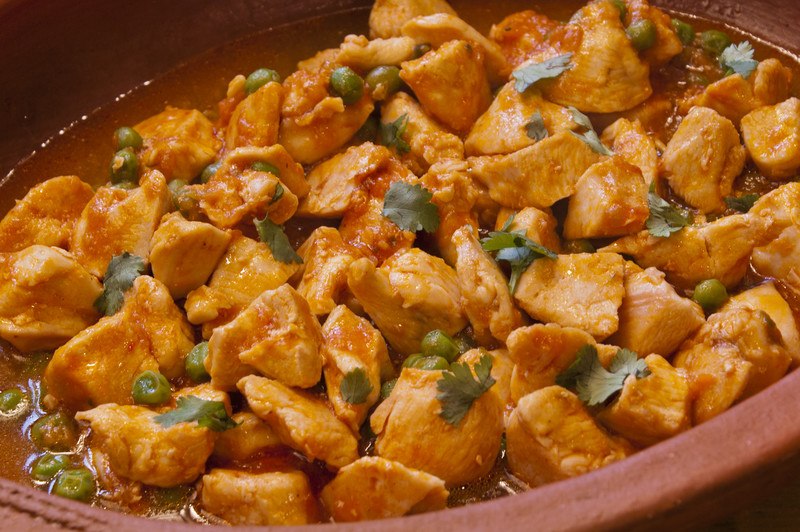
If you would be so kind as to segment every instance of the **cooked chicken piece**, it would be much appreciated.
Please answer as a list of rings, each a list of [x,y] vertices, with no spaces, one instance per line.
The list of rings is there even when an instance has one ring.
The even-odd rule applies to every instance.
[[[318,51],[314,56],[302,60],[297,63],[297,70],[302,70],[310,72],[315,72],[323,68],[326,63],[335,63],[337,58],[340,53],[340,48],[329,48]]]
[[[237,470],[213,469],[203,476],[201,486],[201,503],[204,510],[223,519],[230,525],[270,526],[289,525],[302,525],[319,522],[317,503],[306,475],[300,471],[253,473]]]
[[[525,321],[522,315],[515,305],[508,288],[507,280],[496,263],[482,248],[471,227],[465,226],[454,233],[453,240],[457,256],[455,266],[461,293],[461,305],[473,328],[475,338],[480,345],[491,346],[499,341],[505,343],[508,336],[513,330],[524,325]]]
[[[416,60],[403,62],[400,77],[408,84],[427,113],[461,135],[467,134],[477,118],[487,110],[491,103],[491,91],[484,67],[484,54],[480,49],[466,41],[460,40],[452,40],[443,44],[437,49]]]
[[[499,349],[488,351],[482,348],[477,348],[468,351],[458,358],[458,362],[465,362],[472,368],[479,363],[483,356],[489,356],[492,360],[491,376],[495,379],[495,384],[490,388],[489,393],[493,393],[497,395],[501,403],[504,407],[504,418],[506,422],[516,403],[512,396],[511,388],[512,376],[516,365],[509,355],[508,351],[504,349]]]
[[[391,378],[394,372],[383,337],[367,320],[356,315],[344,305],[339,305],[331,312],[322,329],[324,340],[322,351],[325,363],[323,370],[329,399],[335,414],[356,433],[366,418],[369,410],[379,400],[382,377]],[[360,370],[367,379],[371,388],[363,402],[351,403],[342,393],[342,385],[351,373]]]
[[[774,279],[783,285],[791,294],[800,296],[800,265],[797,260],[800,255],[800,227],[792,225],[781,232],[779,237],[773,240],[768,244],[762,247],[758,247],[753,250],[751,261],[754,268],[762,276]]]
[[[521,276],[514,296],[516,301],[532,318],[545,322],[553,322],[565,327],[575,327],[583,330],[600,340],[616,332],[619,322],[618,313],[624,294],[624,258],[614,253],[558,255],[557,261],[545,258],[535,261]]]
[[[524,231],[527,238],[555,252],[560,252],[561,244],[557,231],[557,221],[548,208],[540,209],[532,207],[527,207],[517,212],[503,207],[499,212],[495,224],[495,230],[500,232],[510,217],[514,216],[512,223],[508,226],[508,231]]]
[[[176,212],[165,216],[152,238],[150,258],[154,277],[166,285],[174,299],[182,299],[191,291],[205,284],[225,252],[231,240],[231,235],[207,223],[188,221]]]
[[[628,12],[626,22],[627,26],[643,20],[648,20],[652,22],[656,31],[655,43],[641,54],[642,58],[649,64],[651,68],[655,69],[667,64],[671,59],[683,51],[683,46],[671,23],[671,17],[659,9],[650,5],[649,0],[629,0],[625,3]]]
[[[575,193],[577,181],[586,170],[601,158],[589,146],[569,132],[564,131],[549,137],[533,145],[508,155],[474,157],[469,159],[473,177],[487,187],[490,198],[503,206],[515,209],[530,207],[542,208],[551,206],[557,201]]]
[[[213,162],[220,148],[220,142],[216,137],[213,124],[198,110],[187,110],[167,107],[166,110],[139,123],[133,128],[143,137],[144,145],[139,154],[139,161],[141,165],[159,170],[168,181],[177,180],[191,181],[198,176],[207,165]]]
[[[240,380],[237,386],[244,395],[250,407],[256,415],[267,422],[277,433],[283,443],[305,455],[309,460],[320,459],[333,468],[340,468],[358,459],[357,440],[347,426],[336,418],[323,402],[295,391],[276,381],[251,375]]]
[[[297,162],[304,164],[311,164],[333,154],[346,144],[361,127],[373,111],[374,105],[367,90],[361,99],[353,104],[346,106],[340,97],[333,97],[329,95],[330,76],[336,65],[332,63],[324,63],[321,68],[315,71],[299,70],[288,77],[283,84],[285,92],[279,136],[279,141]]]
[[[232,391],[241,377],[252,373],[253,369],[288,386],[308,388],[317,384],[321,378],[323,360],[320,351],[322,332],[318,321],[311,312],[307,302],[289,284],[284,284],[273,290],[266,290],[228,324],[216,328],[210,338],[205,364],[214,387]]]
[[[298,264],[287,264],[276,260],[267,245],[243,236],[239,231],[233,231],[231,241],[227,251],[218,264],[208,284],[189,293],[186,299],[185,307],[189,321],[196,325],[203,325],[203,338],[209,338],[214,328],[229,322],[243,309],[265,290],[272,290],[284,284],[299,268]]]
[[[442,480],[433,475],[407,467],[400,463],[379,457],[366,456],[341,469],[333,480],[323,488],[320,497],[327,511],[336,522],[362,521],[387,518],[445,509],[449,493]]]
[[[30,189],[23,199],[17,201],[0,222],[0,252],[11,252],[20,251],[32,245],[54,246],[66,249],[68,245],[74,226],[82,211],[94,194],[92,188],[75,176],[60,176],[45,181]]]
[[[407,467],[418,469],[439,477],[449,486],[458,486],[477,479],[488,473],[492,469],[499,450],[503,429],[502,404],[495,393],[484,393],[473,402],[464,418],[455,426],[448,424],[440,415],[442,407],[438,395],[437,383],[442,377],[442,372],[404,368],[390,396],[377,407],[370,419],[371,428],[377,436],[375,451],[378,456],[399,462]]]
[[[212,386],[209,382],[201,384],[178,389],[172,395],[172,399],[164,406],[168,406],[173,409],[177,404],[179,398],[192,396],[207,401],[214,401],[223,403],[226,413],[231,416],[232,408],[229,394]]]
[[[665,274],[655,268],[641,269],[632,263],[627,263],[625,270],[625,294],[619,312],[619,330],[608,339],[609,343],[632,350],[643,356],[654,353],[668,358],[681,344],[687,338],[703,325],[705,321],[703,310],[698,304],[687,298],[681,297],[665,279]]]
[[[418,352],[421,340],[430,330],[439,329],[454,335],[467,325],[467,320],[461,307],[461,295],[456,272],[441,259],[430,255],[419,249],[415,248],[391,256],[379,269],[369,259],[359,259],[351,265],[348,274],[348,286],[355,297],[393,348],[404,356]]]
[[[393,123],[400,119],[405,115],[407,119],[405,133],[402,138],[409,146],[409,152],[400,155],[401,160],[417,175],[425,174],[433,163],[449,159],[464,159],[464,144],[458,136],[451,133],[427,115],[413,97],[403,92],[398,92],[386,101],[381,107],[381,119],[384,124]]]
[[[609,428],[635,444],[646,447],[671,437],[690,428],[692,398],[685,373],[672,367],[665,359],[658,355],[653,354],[646,357],[645,361],[651,373],[646,377],[638,379],[634,376],[627,377],[619,397],[609,406],[603,409],[598,415],[598,419]]]
[[[517,68],[546,47],[547,36],[561,24],[544,15],[531,10],[526,10],[513,13],[491,28],[489,37],[499,45],[511,68]]]
[[[620,157],[612,157],[593,165],[583,174],[576,184],[575,194],[570,197],[568,211],[564,223],[563,236],[568,239],[597,238],[619,236],[635,233],[643,229],[649,214],[647,186],[638,167],[630,164]]]
[[[522,398],[511,416],[506,433],[508,464],[513,474],[533,487],[576,476],[595,470],[627,457],[632,451],[626,443],[612,438],[597,424],[581,402],[574,394],[558,386],[551,386],[532,393]]]
[[[800,167],[800,100],[796,98],[791,98],[775,106],[763,107],[753,111],[744,117],[741,122],[742,134],[747,151],[762,173],[769,178],[776,180],[786,179],[795,175]]]
[[[537,142],[536,138],[529,135],[527,129],[533,115],[537,112],[541,114],[547,135],[553,135],[561,131],[574,130],[576,127],[571,112],[567,109],[544,99],[539,91],[533,88],[520,94],[514,87],[515,82],[511,81],[502,87],[489,108],[474,124],[465,141],[465,147],[467,154],[472,156],[505,154],[512,153]]]
[[[165,488],[191,483],[204,471],[206,461],[214,448],[215,434],[210,429],[199,426],[196,422],[182,422],[170,427],[163,426],[154,419],[159,414],[143,406],[102,404],[92,409],[77,413],[74,419],[90,424],[92,431],[90,446],[97,448],[108,457],[112,470],[119,476],[149,485]]]
[[[412,59],[414,55],[415,40],[409,37],[393,37],[385,39],[368,40],[364,35],[348,35],[340,46],[340,50],[333,60],[336,63],[350,67],[358,71],[367,72],[379,66],[399,66],[402,62]]]
[[[792,225],[800,225],[800,182],[791,182],[780,186],[759,198],[748,213],[765,218],[770,228],[770,235],[775,238],[785,229]]]
[[[760,61],[754,73],[750,79],[753,86],[753,93],[760,106],[773,105],[781,102],[789,98],[791,90],[791,84],[793,76],[792,70],[781,63],[778,59],[773,58],[769,58],[762,61]]]
[[[225,149],[229,151],[243,146],[266,147],[277,144],[283,96],[283,90],[280,83],[270,82],[243,99],[235,108],[228,124],[225,137]]]
[[[689,340],[683,346],[674,359],[675,367],[685,369],[689,377],[694,398],[693,419],[695,424],[702,423],[724,411],[737,401],[755,394],[781,378],[790,366],[791,357],[786,348],[779,329],[766,312],[745,307],[732,306],[710,316],[706,324]]]
[[[414,18],[438,13],[457,14],[445,0],[375,0],[369,18],[370,33],[372,38],[384,38],[401,36],[401,29],[405,23]]]
[[[600,137],[604,144],[611,147],[613,152],[629,163],[639,168],[648,187],[658,175],[658,155],[655,142],[652,137],[647,134],[641,123],[637,120],[631,121],[624,118],[620,118],[605,129]]]
[[[278,447],[282,444],[276,432],[264,421],[251,412],[238,412],[231,416],[238,426],[219,434],[214,447],[213,455],[224,460],[237,461],[244,461],[267,449]]]
[[[100,317],[93,303],[102,294],[102,287],[98,280],[81,266],[72,256],[60,249],[38,245],[33,245],[17,253],[0,253],[0,337],[9,342],[22,352],[55,349],[92,324]]]
[[[170,194],[164,176],[157,171],[149,171],[142,177],[139,187],[131,190],[108,187],[101,187],[85,207],[74,227],[70,242],[70,251],[86,269],[100,279],[105,275],[108,264],[112,258],[127,251],[148,261],[152,236],[159,224],[162,217],[168,210],[171,205]]]

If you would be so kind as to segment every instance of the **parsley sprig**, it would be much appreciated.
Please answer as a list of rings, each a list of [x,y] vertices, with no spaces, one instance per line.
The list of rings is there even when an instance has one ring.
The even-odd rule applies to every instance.
[[[570,106],[568,108],[572,114],[573,120],[580,128],[584,129],[584,133],[569,132],[585,143],[594,151],[602,155],[610,156],[614,153],[602,143],[589,118],[584,114],[574,107]]]
[[[646,226],[651,235],[655,237],[665,238],[687,226],[691,225],[693,221],[693,217],[691,212],[671,204],[659,196],[655,190],[654,181],[648,193],[648,204],[650,212],[649,216],[646,222]]]
[[[625,380],[632,375],[639,379],[646,377],[651,373],[645,361],[639,358],[636,353],[627,349],[620,349],[612,360],[607,370],[601,365],[595,345],[586,344],[578,350],[575,361],[563,372],[556,379],[556,384],[576,392],[580,400],[589,406],[593,406],[605,403],[610,398],[622,390]]]
[[[719,61],[720,66],[728,73],[737,73],[746,79],[755,70],[758,65],[758,61],[754,59],[754,50],[751,44],[747,40],[737,44],[732,44],[725,48],[720,56]]]
[[[525,127],[526,131],[528,137],[534,140],[539,141],[543,140],[548,137],[549,133],[545,125],[543,116],[538,110],[533,113]]]
[[[568,53],[545,60],[541,62],[527,65],[519,68],[512,73],[512,75],[516,81],[515,88],[518,92],[522,93],[539,81],[543,79],[553,78],[557,77],[574,66],[571,62],[573,53]]]
[[[287,264],[295,263],[302,264],[303,262],[302,258],[296,253],[282,227],[271,221],[267,215],[262,221],[256,218],[253,221],[261,241],[267,244],[270,249],[273,256],[277,261]]]
[[[464,362],[451,364],[450,370],[443,371],[441,379],[437,381],[437,388],[440,393],[435,397],[440,401],[441,409],[439,415],[447,423],[456,427],[466,415],[474,401],[490,389],[496,381],[491,375],[492,363],[492,357],[484,353],[474,367],[476,378],[474,378],[468,364]]]
[[[729,196],[723,199],[727,206],[732,209],[746,214],[760,197],[758,194],[752,193],[751,194],[747,194],[737,197]]]
[[[176,408],[165,413],[159,415],[154,418],[155,422],[167,428],[182,422],[189,422],[196,421],[199,426],[204,427],[216,432],[220,432],[234,428],[239,425],[226,413],[224,402],[207,400],[191,395],[178,398]]]
[[[403,114],[393,122],[380,124],[380,138],[381,144],[387,147],[394,148],[401,155],[410,152],[410,146],[404,138],[408,124],[409,118],[407,114]]]
[[[356,405],[365,403],[369,395],[373,391],[373,387],[367,376],[363,368],[355,368],[346,374],[340,384],[340,393],[342,398],[349,404]]]
[[[110,316],[114,314],[121,308],[124,301],[124,293],[131,288],[136,278],[146,273],[147,267],[143,258],[124,251],[123,255],[114,256],[109,263],[103,281],[103,293],[94,301],[94,306],[100,313]]]
[[[398,181],[391,185],[385,196],[382,214],[403,230],[416,232],[422,230],[430,233],[436,231],[440,222],[438,208],[431,201],[433,194],[420,185],[411,185],[407,183]]]

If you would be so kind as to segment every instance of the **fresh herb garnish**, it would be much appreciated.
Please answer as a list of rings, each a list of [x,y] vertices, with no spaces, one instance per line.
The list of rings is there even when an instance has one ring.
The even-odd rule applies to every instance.
[[[491,376],[492,358],[484,353],[474,368],[477,379],[473,378],[469,365],[463,362],[451,364],[450,370],[443,371],[441,379],[437,381],[437,388],[440,393],[436,396],[442,406],[439,416],[443,418],[445,422],[456,427],[466,415],[474,401],[493,386],[496,380]]]
[[[583,133],[569,132],[585,143],[594,151],[602,155],[610,156],[614,153],[604,145],[595,131],[589,118],[584,114],[574,107],[569,106],[569,109],[573,116],[573,121],[585,131]]]
[[[407,183],[398,181],[391,185],[385,196],[382,214],[403,230],[416,232],[422,230],[431,233],[439,227],[440,219],[437,207],[430,201],[433,196],[431,192],[419,185],[411,185]]]
[[[156,422],[165,427],[170,427],[179,423],[196,421],[199,426],[204,427],[216,432],[220,432],[234,428],[239,425],[226,413],[224,402],[205,400],[189,394],[189,396],[178,398],[176,408],[153,418]]]
[[[394,148],[400,155],[410,152],[410,145],[403,139],[403,135],[405,135],[409,119],[407,114],[403,114],[393,122],[380,124],[380,138],[381,144],[387,147]]]
[[[540,111],[537,111],[533,113],[525,127],[526,129],[527,136],[533,140],[540,141],[548,137],[549,133],[545,125],[543,117]]]
[[[368,378],[363,368],[355,368],[346,374],[340,384],[340,390],[341,396],[347,403],[355,405],[365,403],[369,395],[373,391],[373,387]]]
[[[270,201],[269,205],[271,205],[277,202],[283,197],[284,193],[284,188],[280,182],[276,184],[275,191],[271,200]]]
[[[719,61],[720,65],[726,72],[737,73],[746,79],[755,70],[759,63],[754,58],[754,50],[751,44],[746,40],[737,45],[732,44],[725,48],[720,56]]]
[[[727,206],[732,209],[746,214],[760,197],[758,194],[752,193],[737,197],[730,196],[723,199]]]
[[[125,252],[112,258],[106,270],[103,282],[103,293],[94,301],[94,306],[100,313],[110,316],[114,314],[121,308],[124,301],[124,293],[131,288],[136,278],[148,271],[144,258]]]
[[[646,227],[652,236],[665,238],[687,226],[691,225],[693,221],[692,213],[671,204],[659,196],[655,191],[654,182],[648,193],[648,204],[650,212],[649,216],[646,222]]]
[[[274,223],[266,215],[263,220],[254,219],[254,224],[258,233],[260,240],[265,243],[269,247],[274,258],[278,261],[287,264],[295,263],[302,264],[303,262],[302,258],[296,253],[282,227]]]
[[[645,361],[639,358],[636,353],[627,349],[620,349],[612,360],[607,371],[600,362],[595,346],[588,344],[579,349],[574,363],[556,378],[556,383],[577,393],[579,399],[589,406],[594,406],[604,403],[611,397],[621,391],[628,376],[632,375],[639,379],[646,377],[651,373]]]
[[[554,78],[574,67],[571,63],[572,53],[566,53],[540,62],[521,67],[513,72],[512,76],[516,79],[515,88],[518,92],[522,93],[539,81],[543,79]]]

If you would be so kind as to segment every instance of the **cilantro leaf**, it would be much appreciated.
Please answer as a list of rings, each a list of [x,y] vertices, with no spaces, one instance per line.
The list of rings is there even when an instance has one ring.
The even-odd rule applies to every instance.
[[[124,293],[131,288],[135,279],[147,271],[147,267],[143,258],[126,252],[112,258],[106,270],[103,282],[103,293],[94,301],[94,306],[100,313],[110,316],[114,314],[121,308],[124,301]]]
[[[403,114],[398,119],[393,122],[380,124],[380,138],[381,144],[387,147],[395,148],[400,155],[410,152],[410,146],[402,137],[405,135],[409,118],[407,114]]]
[[[665,238],[689,225],[693,222],[693,217],[691,213],[669,203],[658,195],[652,187],[648,194],[648,202],[650,213],[646,223],[646,227],[652,236]]]
[[[363,368],[356,368],[346,374],[340,384],[340,390],[341,396],[347,403],[355,405],[365,403],[369,394],[373,391],[373,387],[368,378]]]
[[[556,377],[556,384],[565,388],[572,390],[576,389],[578,377],[590,371],[593,361],[598,355],[596,347],[591,344],[586,344],[579,349],[576,355],[576,359],[569,367]]]
[[[567,109],[571,112],[574,122],[583,129],[592,130],[594,129],[591,121],[588,116],[581,112],[576,108],[570,105]]]
[[[278,261],[287,264],[295,263],[302,264],[303,262],[302,258],[296,253],[282,227],[274,223],[266,215],[262,221],[254,217],[254,224],[258,233],[260,240],[268,245],[274,258]]]
[[[439,227],[440,219],[437,207],[429,201],[434,197],[431,192],[419,185],[412,185],[402,182],[396,182],[391,185],[385,196],[382,215],[388,218],[403,230],[416,232],[422,230],[431,233]]]
[[[285,191],[284,188],[280,182],[276,184],[275,191],[273,196],[269,203],[269,205],[271,205],[279,201],[283,196]]]
[[[511,276],[509,282],[509,289],[512,295],[515,291],[517,283],[522,274],[535,260],[545,257],[556,260],[557,254],[545,247],[529,239],[525,234],[524,230],[512,231],[507,231],[513,221],[511,216],[504,225],[504,230],[491,232],[488,237],[482,239],[481,243],[484,250],[488,252],[496,252],[495,260],[508,262],[511,267]]]
[[[570,133],[585,143],[594,151],[599,154],[609,156],[613,155],[612,151],[602,143],[599,137],[595,131],[591,122],[588,116],[584,114],[574,107],[570,106],[568,108],[572,114],[573,120],[577,125],[586,130],[584,133],[577,133],[571,130]]]
[[[540,111],[537,110],[530,118],[529,122],[525,126],[528,137],[536,141],[540,141],[548,137],[549,133],[545,125],[543,117]]]
[[[204,427],[216,432],[220,432],[234,428],[239,425],[226,413],[224,402],[207,400],[192,395],[178,398],[176,408],[154,417],[154,421],[165,427],[170,427],[179,423],[196,421],[199,426]]]
[[[757,194],[752,193],[737,197],[730,196],[723,199],[727,206],[732,209],[746,214],[752,208],[754,203],[761,197]]]
[[[514,71],[511,75],[516,79],[515,88],[518,92],[523,93],[537,82],[542,79],[554,78],[574,67],[571,63],[572,53],[568,53],[545,60],[539,63],[530,64],[522,67]]]
[[[576,392],[579,398],[590,407],[604,403],[623,388],[625,380],[632,375],[639,379],[647,377],[651,373],[645,361],[639,358],[635,352],[625,349],[620,349],[612,360],[607,371],[600,362],[595,346],[587,345],[579,349],[574,363],[556,378],[556,383]]]
[[[740,74],[743,78],[748,78],[751,73],[756,69],[758,62],[753,58],[754,54],[754,50],[751,44],[746,40],[737,45],[733,44],[729,45],[721,54],[719,60],[720,66],[725,70]]]
[[[468,364],[463,362],[451,364],[450,370],[443,371],[441,379],[437,381],[437,388],[440,393],[435,397],[440,401],[441,409],[439,416],[443,418],[445,422],[456,427],[466,415],[474,401],[494,385],[495,379],[491,377],[492,357],[484,353],[474,368],[477,380],[473,376]]]

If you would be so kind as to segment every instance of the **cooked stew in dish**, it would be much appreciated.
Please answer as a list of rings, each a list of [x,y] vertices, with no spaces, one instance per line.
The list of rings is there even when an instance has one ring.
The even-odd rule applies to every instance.
[[[800,182],[800,115],[795,60],[733,30],[666,13],[642,0],[595,0],[570,13],[515,2],[489,12],[440,0],[377,0],[368,16],[339,16],[349,31],[329,30],[322,49],[266,64],[248,54],[251,69],[217,85],[219,69],[196,84],[219,102],[170,99],[152,117],[124,101],[101,111],[116,128],[113,137],[72,158],[104,162],[103,178],[77,174],[53,145],[35,156],[51,174],[22,195],[0,221],[0,428],[6,447],[0,474],[67,498],[140,515],[233,525],[296,524],[368,520],[436,510],[515,493],[593,471],[699,425],[772,384],[800,363]],[[211,54],[165,77],[172,80],[224,60]],[[271,44],[300,42],[296,27],[270,33]],[[232,50],[257,48],[243,41]]]

